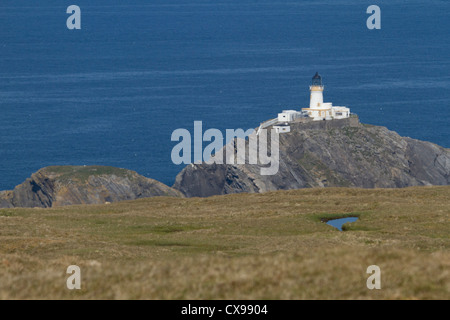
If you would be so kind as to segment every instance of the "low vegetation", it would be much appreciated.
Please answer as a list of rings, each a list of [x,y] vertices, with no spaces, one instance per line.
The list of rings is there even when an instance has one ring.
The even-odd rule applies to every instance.
[[[59,180],[61,181],[78,180],[83,182],[87,181],[90,176],[111,175],[115,175],[119,177],[131,177],[129,170],[114,167],[104,166],[51,166],[43,169],[47,174],[50,173],[58,175]]]
[[[262,194],[243,194],[189,199],[161,197],[97,206],[75,206],[46,209],[0,209],[0,299],[367,299],[450,299],[450,187],[415,187],[403,189],[358,189],[340,188],[281,191]],[[82,273],[82,289],[70,291],[66,287],[66,270],[69,265],[79,265]],[[367,268],[370,264],[381,267],[382,290],[370,290],[366,288]],[[359,216],[358,222],[345,225],[343,233],[328,225],[323,221],[348,216]]]

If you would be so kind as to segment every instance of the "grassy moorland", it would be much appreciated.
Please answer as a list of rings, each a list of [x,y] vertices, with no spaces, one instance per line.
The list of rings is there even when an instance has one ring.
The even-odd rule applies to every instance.
[[[0,209],[0,299],[308,299],[450,299],[450,187],[419,187],[421,188],[367,190],[340,188],[282,191],[263,194],[243,194],[213,197],[204,199],[155,198],[98,206],[77,206],[48,209]],[[82,274],[82,289],[71,291],[66,288],[67,267],[73,264],[80,266]],[[368,290],[366,268],[374,264],[381,268],[382,290]],[[359,216],[359,221],[346,226],[345,231],[340,232],[321,221],[346,215]]]

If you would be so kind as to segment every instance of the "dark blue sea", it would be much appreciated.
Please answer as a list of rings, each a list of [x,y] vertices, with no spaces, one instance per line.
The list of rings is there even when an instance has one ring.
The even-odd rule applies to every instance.
[[[42,0],[36,1],[0,0],[0,190],[11,189],[40,168],[51,165],[108,165],[127,168],[170,185],[182,167],[171,163],[171,134],[177,127],[193,131],[194,120],[202,120],[205,128],[254,128],[283,109],[299,109],[308,105],[311,78],[317,70],[324,78],[326,101],[350,107],[366,123],[385,126],[400,134],[450,147],[450,1],[426,0],[383,1],[345,0],[314,1],[242,0],[237,1],[203,0],[187,1],[175,0],[153,1]],[[366,8],[373,3],[381,7],[381,30],[368,30]],[[68,30],[66,8],[74,3],[81,8],[81,30]]]

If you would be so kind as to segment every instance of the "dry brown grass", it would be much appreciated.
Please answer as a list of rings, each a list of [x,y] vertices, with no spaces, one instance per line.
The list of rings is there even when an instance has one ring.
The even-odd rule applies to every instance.
[[[258,194],[241,194],[200,199],[154,198],[101,206],[78,206],[47,209],[0,209],[0,299],[273,299],[450,299],[450,187],[422,187],[418,188],[365,190],[357,189],[309,189]],[[346,227],[348,231],[340,232],[321,222],[321,218],[343,214],[360,215],[359,221]],[[65,286],[67,265],[80,265],[82,272],[82,290],[69,291]],[[382,290],[366,289],[366,268],[373,264],[380,266],[382,273]]]

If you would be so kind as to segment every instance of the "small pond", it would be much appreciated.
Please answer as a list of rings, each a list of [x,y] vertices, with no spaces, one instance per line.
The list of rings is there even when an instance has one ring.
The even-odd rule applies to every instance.
[[[326,223],[336,228],[341,231],[342,231],[342,228],[343,224],[348,223],[355,222],[359,219],[356,217],[346,217],[348,218],[343,218],[328,220]]]

